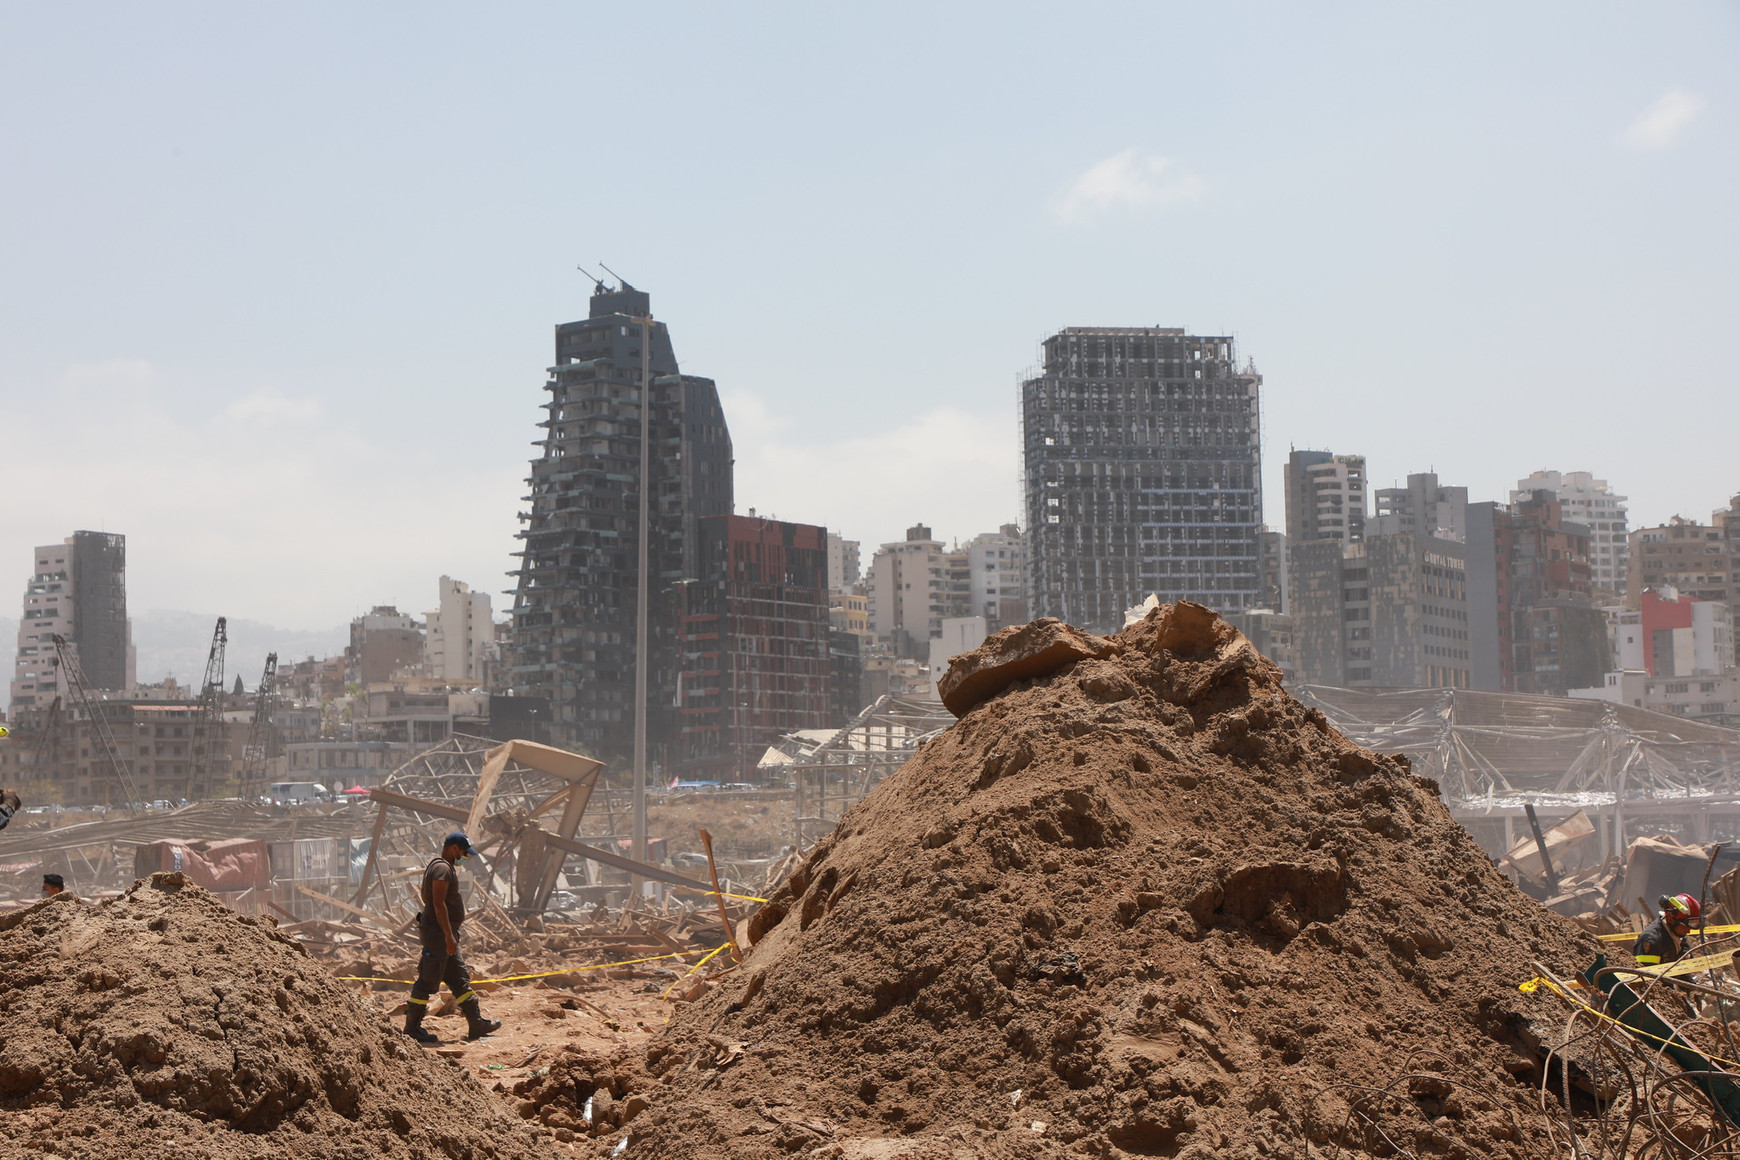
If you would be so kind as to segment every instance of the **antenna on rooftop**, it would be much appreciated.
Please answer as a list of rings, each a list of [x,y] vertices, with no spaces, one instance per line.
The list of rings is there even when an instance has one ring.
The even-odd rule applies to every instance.
[[[604,293],[604,282],[580,265],[575,268],[595,282],[595,293]]]
[[[632,291],[634,287],[614,271],[600,261],[599,265],[613,276],[617,278],[622,289]]]

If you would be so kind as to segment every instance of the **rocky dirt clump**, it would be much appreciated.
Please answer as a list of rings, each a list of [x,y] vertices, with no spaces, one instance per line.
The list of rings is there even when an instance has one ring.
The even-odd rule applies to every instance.
[[[520,1115],[556,1130],[582,1134],[605,1132],[633,1119],[649,1105],[641,1090],[650,1084],[638,1057],[625,1048],[603,1054],[571,1045],[564,1047],[549,1064],[541,1066],[511,1089]]]
[[[266,920],[237,914],[177,873],[160,873],[115,899],[91,906],[64,895],[0,918],[0,1156],[65,1157],[83,1160],[240,1160],[244,1158],[522,1160],[550,1155],[540,1136],[455,1064],[423,1050],[333,982],[328,972]]]
[[[738,972],[680,1015],[649,1047],[643,1109],[594,1145],[640,1160],[683,1158],[1065,1156],[1289,1157],[1396,1154],[1398,1148],[1439,1157],[1521,1157],[1547,1151],[1538,1109],[1539,1060],[1525,1026],[1542,999],[1517,992],[1538,959],[1569,973],[1596,953],[1588,938],[1514,889],[1405,761],[1360,749],[1283,690],[1278,670],[1210,610],[1184,603],[1159,608],[1115,637],[1098,638],[1049,620],[1003,632],[955,664],[942,692],[960,719],[851,812],[749,923],[755,943]],[[1400,1083],[1395,1101],[1373,1111],[1390,1142],[1347,1120],[1350,1101],[1412,1073],[1447,1076]]]

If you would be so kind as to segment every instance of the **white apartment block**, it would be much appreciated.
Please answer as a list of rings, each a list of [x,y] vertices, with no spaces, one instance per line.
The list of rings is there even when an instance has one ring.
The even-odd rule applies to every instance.
[[[931,529],[923,524],[908,528],[906,540],[882,545],[873,555],[867,587],[869,628],[874,635],[892,645],[899,655],[915,659],[928,658],[928,640],[940,633],[947,602],[947,551],[942,543],[931,538]]]
[[[14,709],[30,706],[48,706],[56,696],[66,696],[71,689],[61,679],[52,642],[53,635],[71,637],[75,611],[73,585],[71,581],[71,547],[65,543],[36,547],[33,556],[35,567],[24,596],[13,678],[10,683],[9,700]]]
[[[943,619],[940,635],[929,640],[928,668],[929,672],[929,695],[932,700],[941,700],[937,685],[947,672],[951,658],[975,649],[986,639],[989,629],[984,617],[975,615],[971,617]]]
[[[57,663],[53,640],[57,634],[68,640],[92,689],[120,692],[136,684],[135,655],[130,636],[130,621],[125,618],[124,577],[124,536],[80,530],[62,543],[36,547],[32,556],[34,566],[24,594],[13,673],[8,689],[12,713],[48,708],[58,696],[65,702],[72,688]],[[81,582],[93,597],[82,611],[78,606]],[[80,576],[81,559],[86,574]]]
[[[1594,478],[1590,472],[1535,471],[1519,482],[1509,499],[1513,505],[1527,498],[1532,490],[1552,491],[1561,502],[1563,520],[1583,524],[1591,529],[1591,583],[1597,598],[1620,599],[1626,592],[1628,561],[1628,532],[1627,497],[1614,494],[1607,481]]]
[[[992,629],[1025,622],[1029,618],[1024,591],[1025,561],[1023,541],[1017,524],[1004,524],[997,532],[980,534],[964,545],[969,567],[969,616],[984,618]]]
[[[1740,672],[1683,676],[1653,677],[1640,669],[1608,672],[1603,686],[1587,689],[1570,689],[1567,695],[1572,698],[1609,701],[1729,726],[1740,724]]]
[[[1406,478],[1406,486],[1378,489],[1375,494],[1376,513],[1367,523],[1367,536],[1409,534],[1466,542],[1468,500],[1466,486],[1440,486],[1436,472],[1410,473]]]
[[[828,572],[828,585],[831,591],[841,593],[852,592],[861,578],[861,542],[842,539],[837,533],[829,532],[826,536]]]
[[[424,669],[427,676],[447,681],[484,681],[488,679],[496,638],[490,596],[485,593],[472,591],[466,583],[443,576],[438,581],[439,607],[426,613]]]

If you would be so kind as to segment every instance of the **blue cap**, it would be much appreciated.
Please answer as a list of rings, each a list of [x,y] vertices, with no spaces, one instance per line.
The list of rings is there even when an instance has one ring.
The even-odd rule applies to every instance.
[[[463,831],[455,831],[448,834],[443,841],[443,849],[450,845],[458,845],[462,851],[468,854],[473,852],[467,836]]]

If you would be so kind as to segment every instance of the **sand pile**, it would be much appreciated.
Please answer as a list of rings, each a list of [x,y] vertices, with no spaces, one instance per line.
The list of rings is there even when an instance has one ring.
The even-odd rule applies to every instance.
[[[517,1160],[551,1153],[532,1129],[452,1062],[426,1052],[333,982],[326,970],[266,921],[237,914],[178,874],[162,873],[140,882],[122,898],[92,906],[67,897],[50,899],[0,920],[0,1156],[210,1160],[248,1158]]]
[[[1595,949],[1580,933],[1512,888],[1405,762],[1360,750],[1282,690],[1277,669],[1209,610],[1165,605],[1114,638],[1093,638],[1050,620],[1003,632],[956,664],[943,691],[961,719],[852,812],[750,923],[758,940],[738,973],[677,1017],[648,1050],[647,1108],[597,1143],[606,1152],[627,1135],[634,1160],[678,1157],[1265,1156],[1396,1153],[1344,1128],[1348,1084],[1386,1084],[1415,1069],[1462,1077],[1472,1089],[1430,1079],[1404,1083],[1383,1125],[1400,1147],[1442,1157],[1531,1155],[1541,1145],[1537,1061],[1525,1024],[1537,1001],[1516,992],[1536,958],[1565,970],[1588,963]]]

